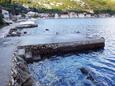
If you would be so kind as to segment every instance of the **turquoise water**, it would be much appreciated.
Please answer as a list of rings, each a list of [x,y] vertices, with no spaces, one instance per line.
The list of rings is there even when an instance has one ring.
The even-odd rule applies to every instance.
[[[87,19],[39,19],[37,22],[39,27],[34,29],[28,30],[29,35],[34,35],[36,36],[41,34],[43,35],[47,34],[51,34],[54,35],[54,37],[51,38],[55,40],[55,35],[58,31],[59,34],[63,36],[63,34],[74,34],[72,33],[79,34],[75,32],[79,31],[81,35],[82,34],[86,36],[90,36],[93,37],[97,36],[104,37],[106,41],[104,50],[92,51],[91,51],[84,53],[70,55],[58,56],[54,56],[54,58],[43,60],[45,61],[36,62],[38,63],[29,64],[29,68],[31,73],[36,81],[37,81],[36,85],[45,86],[115,86],[115,18],[97,18],[99,19],[94,18],[94,19],[89,18]],[[83,67],[89,70],[91,75],[92,75],[95,80],[96,81],[94,81],[87,79],[87,75],[84,75],[80,70],[81,67]],[[49,29],[49,31],[44,30],[46,29]]]

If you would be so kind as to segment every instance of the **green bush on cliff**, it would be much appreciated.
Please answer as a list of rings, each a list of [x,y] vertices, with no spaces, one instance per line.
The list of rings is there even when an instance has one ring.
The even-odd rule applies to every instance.
[[[0,25],[4,24],[3,23],[3,16],[0,12]]]

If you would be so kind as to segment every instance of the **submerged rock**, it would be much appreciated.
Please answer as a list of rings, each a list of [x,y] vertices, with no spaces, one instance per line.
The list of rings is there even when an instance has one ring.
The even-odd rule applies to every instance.
[[[93,82],[94,83],[97,81],[94,76],[92,71],[90,69],[83,67],[81,67],[80,70],[82,74],[86,76],[86,80],[87,79]]]
[[[59,35],[58,31],[57,33],[56,31],[56,35]]]
[[[80,71],[83,73],[81,74],[88,75],[89,72],[86,68],[82,67],[81,69],[80,67]]]
[[[47,31],[49,31],[49,29],[44,29]]]
[[[80,33],[80,31],[75,32],[78,33]]]
[[[87,79],[93,81],[94,83],[95,79],[94,78],[90,73],[87,77]]]
[[[27,34],[26,30],[24,33],[25,34]]]

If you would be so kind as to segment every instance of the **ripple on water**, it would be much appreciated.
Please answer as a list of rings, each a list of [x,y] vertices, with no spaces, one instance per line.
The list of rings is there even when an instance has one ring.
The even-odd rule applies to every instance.
[[[49,33],[52,33],[58,32],[62,34],[72,33],[78,30],[83,34],[98,35],[105,38],[106,40],[105,46],[104,50],[86,53],[79,54],[66,56],[58,56],[54,58],[49,59],[32,64],[29,64],[29,69],[36,81],[38,81],[37,85],[40,84],[44,86],[115,86],[115,29],[115,23],[114,25],[115,19],[108,18],[106,19],[71,19],[67,20],[63,19],[59,19],[53,20],[54,19],[44,20],[38,20],[42,22],[40,24],[39,22],[40,29],[39,26],[36,30],[36,33],[30,33],[32,34],[42,34],[43,31],[46,34],[49,34],[45,32],[44,31],[44,27],[49,29]],[[87,79],[87,76],[82,74],[80,70],[81,66],[82,67],[88,68],[91,72],[91,74],[96,80],[96,82],[92,81]]]
[[[34,78],[39,81],[40,81],[41,84],[46,84],[44,85],[48,84],[48,86],[53,86],[55,83],[55,86],[94,86],[92,85],[100,86],[99,83],[104,85],[100,85],[102,86],[108,86],[112,85],[112,82],[115,82],[110,78],[114,78],[114,76],[115,72],[114,67],[107,67],[112,64],[108,63],[107,65],[105,60],[105,64],[104,62],[100,62],[100,60],[96,61],[96,58],[94,58],[91,60],[90,61],[91,57],[90,59],[85,59],[90,57],[92,56],[87,57],[83,57],[85,56],[85,54],[81,55],[78,56],[74,55],[63,58],[51,59],[43,61],[42,61],[39,63],[30,64],[29,66],[31,73],[35,74],[34,75]],[[79,69],[81,68],[79,67],[84,67],[88,68],[87,67],[92,70],[93,74],[94,76],[95,74],[96,80],[99,82],[96,84],[92,83],[91,81],[86,79],[86,76],[85,76],[81,73]],[[87,53],[86,56],[88,56]],[[103,81],[103,82],[100,81],[104,80]]]

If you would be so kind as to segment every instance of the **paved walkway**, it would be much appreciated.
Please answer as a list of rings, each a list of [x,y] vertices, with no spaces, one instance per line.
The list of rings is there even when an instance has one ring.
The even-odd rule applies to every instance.
[[[6,86],[8,83],[10,74],[9,76],[10,73],[11,63],[12,54],[13,54],[14,47],[1,47],[1,44],[0,46],[0,86]]]
[[[7,86],[8,84],[9,79],[11,72],[10,74],[11,68],[11,64],[12,62],[11,61],[13,53],[18,45],[19,45],[22,38],[20,38],[22,37],[18,38],[13,37],[15,38],[11,37],[13,38],[5,38],[6,34],[8,33],[10,29],[15,27],[16,26],[20,24],[18,23],[14,23],[14,24],[7,26],[6,26],[2,28],[0,28],[0,86]]]
[[[0,30],[0,86],[7,86],[9,79],[10,75],[8,74],[10,74],[11,64],[11,60],[13,52],[16,47],[18,43],[17,44],[17,40],[14,40],[13,38],[13,40],[5,38],[4,37],[8,32],[9,30],[13,25],[9,26],[7,26],[1,29]]]

